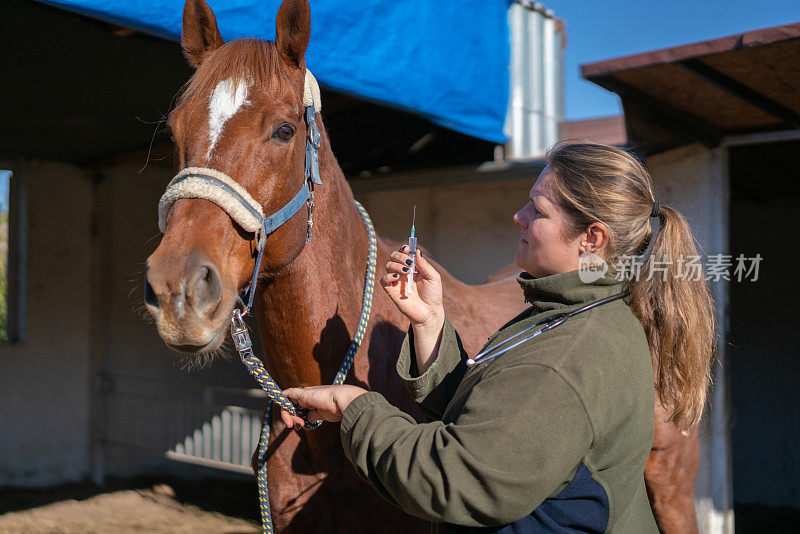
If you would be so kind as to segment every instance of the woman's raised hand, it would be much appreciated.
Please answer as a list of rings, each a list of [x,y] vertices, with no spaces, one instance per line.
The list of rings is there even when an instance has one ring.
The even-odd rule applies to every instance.
[[[416,251],[416,272],[410,289],[408,282],[408,272],[412,267],[412,262],[408,254],[408,245],[403,245],[400,250],[392,253],[386,266],[387,274],[381,278],[380,282],[386,292],[398,308],[409,320],[414,327],[431,323],[439,323],[444,315],[442,300],[442,285],[440,275],[426,259],[422,257],[420,249]]]

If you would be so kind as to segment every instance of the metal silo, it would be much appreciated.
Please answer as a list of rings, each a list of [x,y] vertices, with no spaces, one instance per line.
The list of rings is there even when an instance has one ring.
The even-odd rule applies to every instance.
[[[516,1],[509,7],[508,16],[511,49],[510,54],[509,103],[504,130],[509,139],[506,148],[506,158],[510,160],[539,159],[559,138],[559,130],[563,117],[563,51],[565,39],[563,23],[540,3],[528,1]]]

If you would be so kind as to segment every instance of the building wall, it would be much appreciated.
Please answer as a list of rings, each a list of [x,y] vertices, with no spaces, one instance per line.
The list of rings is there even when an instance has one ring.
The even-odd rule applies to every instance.
[[[687,219],[700,245],[706,254],[728,254],[728,207],[729,189],[725,148],[710,150],[696,144],[665,152],[648,159],[647,166],[655,182],[657,200],[668,206],[678,209]],[[726,284],[712,284],[721,335],[719,339],[718,365],[714,369],[714,383],[710,405],[705,414],[700,431],[701,458],[695,489],[700,533],[733,533],[732,490],[730,443],[729,393],[724,332],[727,321],[728,298]]]
[[[90,278],[93,182],[88,172],[68,165],[43,162],[33,162],[23,165],[8,163],[0,167],[14,170],[24,181],[27,191],[27,282],[25,324],[25,337],[21,342],[0,344],[0,485],[41,485],[77,480],[88,475],[90,461],[89,434],[90,416]]]

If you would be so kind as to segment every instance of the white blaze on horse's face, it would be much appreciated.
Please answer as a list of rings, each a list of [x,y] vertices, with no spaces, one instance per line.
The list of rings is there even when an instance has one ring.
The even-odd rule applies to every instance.
[[[222,132],[224,125],[231,117],[237,113],[242,106],[249,103],[246,99],[248,94],[249,82],[243,80],[234,86],[234,81],[231,77],[220,81],[212,92],[209,102],[209,116],[208,114],[210,144],[205,158],[210,158],[213,150]]]

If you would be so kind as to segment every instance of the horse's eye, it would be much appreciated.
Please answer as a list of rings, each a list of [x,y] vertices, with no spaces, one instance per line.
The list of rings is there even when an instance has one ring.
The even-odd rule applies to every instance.
[[[287,123],[282,123],[274,132],[272,136],[280,141],[285,142],[289,141],[293,136],[295,132],[294,128],[291,124]]]

